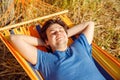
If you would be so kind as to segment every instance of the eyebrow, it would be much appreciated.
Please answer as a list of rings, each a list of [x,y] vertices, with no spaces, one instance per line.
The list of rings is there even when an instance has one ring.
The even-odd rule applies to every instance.
[[[49,32],[54,31],[56,31],[54,29],[50,29]],[[62,29],[64,27],[61,26],[59,27],[58,28],[58,29]]]
[[[49,32],[56,31],[54,30],[50,30]]]

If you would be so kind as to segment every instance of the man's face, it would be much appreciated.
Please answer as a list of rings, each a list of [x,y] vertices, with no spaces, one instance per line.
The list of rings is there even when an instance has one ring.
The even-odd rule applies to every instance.
[[[49,47],[51,47],[53,51],[58,50],[63,50],[65,48],[66,49],[68,41],[68,38],[66,33],[63,27],[60,25],[56,23],[57,24],[52,24],[47,30],[46,32],[48,40],[46,40],[46,44],[49,45],[51,46]]]

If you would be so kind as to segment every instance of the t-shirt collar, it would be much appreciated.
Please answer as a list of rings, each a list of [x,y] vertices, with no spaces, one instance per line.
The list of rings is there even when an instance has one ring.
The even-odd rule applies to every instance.
[[[68,48],[64,51],[55,50],[53,53],[55,55],[59,58],[65,57],[67,54],[66,53],[68,52]]]

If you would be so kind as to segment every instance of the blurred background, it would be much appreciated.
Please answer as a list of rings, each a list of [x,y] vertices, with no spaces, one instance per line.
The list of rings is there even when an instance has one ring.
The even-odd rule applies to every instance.
[[[41,8],[41,6],[45,7],[40,3],[38,2],[43,1],[57,7],[61,8],[62,10],[67,9],[69,10],[68,14],[67,14],[74,24],[77,24],[85,21],[89,21],[91,20],[95,22],[95,30],[94,39],[93,41],[100,47],[119,60],[120,60],[120,0],[0,0],[0,28],[1,28],[10,24],[12,24],[27,20],[33,19],[40,16],[39,15],[39,14],[43,14],[39,12],[39,8]],[[0,80],[30,80],[29,78],[22,68],[12,55],[11,55],[9,51],[6,47],[2,42],[0,39]],[[51,12],[47,11],[45,11],[44,15],[51,14]],[[23,1],[25,3],[28,1],[29,4],[25,4],[23,7],[22,5]],[[24,14],[27,14],[27,16],[20,16]],[[50,6],[48,5],[47,5],[48,7]],[[20,3],[19,5],[17,4]],[[57,9],[56,7],[55,9]],[[38,5],[35,5],[36,4]]]

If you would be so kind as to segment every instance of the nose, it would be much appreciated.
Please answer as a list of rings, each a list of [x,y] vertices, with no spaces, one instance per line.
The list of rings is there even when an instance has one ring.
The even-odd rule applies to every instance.
[[[56,31],[56,35],[58,35],[62,33],[60,31]]]

